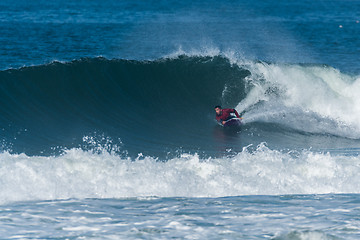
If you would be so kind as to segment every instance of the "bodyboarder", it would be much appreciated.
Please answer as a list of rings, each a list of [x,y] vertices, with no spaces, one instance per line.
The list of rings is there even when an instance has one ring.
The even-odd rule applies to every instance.
[[[234,118],[234,116],[230,114],[233,113],[237,116],[236,117],[241,119],[237,111],[234,109],[227,108],[223,109],[218,105],[219,106],[215,106],[216,118],[216,120],[222,124],[223,126],[229,119]]]

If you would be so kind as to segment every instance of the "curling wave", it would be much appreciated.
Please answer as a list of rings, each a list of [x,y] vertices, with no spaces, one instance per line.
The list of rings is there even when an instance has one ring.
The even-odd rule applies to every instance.
[[[108,136],[114,143],[135,156],[139,153],[147,155],[163,157],[170,153],[172,159],[174,151],[180,150],[187,152],[222,152],[229,149],[241,150],[244,146],[266,142],[272,147],[282,148],[291,144],[300,148],[342,146],[357,147],[360,131],[360,126],[358,121],[360,106],[358,95],[360,84],[359,78],[341,73],[332,67],[319,65],[281,64],[258,62],[244,62],[221,55],[209,56],[190,56],[182,55],[151,61],[111,60],[101,58],[83,59],[65,63],[56,62],[46,65],[0,71],[0,120],[2,135],[3,149],[30,155],[49,154],[55,153],[54,149],[67,149],[84,147],[83,136]],[[243,114],[245,124],[241,134],[226,134],[215,124],[213,106],[218,104],[236,109]],[[308,145],[309,140],[315,144]]]

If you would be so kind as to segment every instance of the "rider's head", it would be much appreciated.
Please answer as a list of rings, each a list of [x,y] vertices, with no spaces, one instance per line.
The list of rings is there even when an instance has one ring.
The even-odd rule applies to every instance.
[[[217,115],[220,115],[222,111],[222,110],[221,106],[217,105],[219,106],[215,106],[215,111]]]

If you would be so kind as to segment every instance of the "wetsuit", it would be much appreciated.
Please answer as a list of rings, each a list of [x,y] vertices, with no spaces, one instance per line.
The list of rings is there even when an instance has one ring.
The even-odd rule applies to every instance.
[[[239,118],[240,118],[239,114],[238,113],[235,109],[222,109],[222,113],[219,115],[216,114],[216,120],[220,122],[221,123],[223,122],[221,121],[226,121],[232,118],[233,118],[235,117],[229,114],[231,113],[235,113],[236,117]]]

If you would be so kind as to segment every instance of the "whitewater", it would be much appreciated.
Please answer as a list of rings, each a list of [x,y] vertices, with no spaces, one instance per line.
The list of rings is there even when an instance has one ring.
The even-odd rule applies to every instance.
[[[1,172],[3,187],[1,194],[2,203],[15,201],[84,198],[128,198],[153,196],[158,197],[221,197],[245,195],[321,194],[334,193],[358,193],[359,179],[357,175],[359,167],[359,156],[334,156],[306,151],[299,153],[290,152],[284,153],[270,149],[261,144],[252,154],[246,150],[232,157],[222,158],[199,159],[198,155],[183,154],[179,157],[164,162],[150,157],[143,157],[139,159],[122,159],[115,155],[104,152],[95,154],[78,149],[71,149],[61,156],[57,157],[29,157],[23,154],[15,156],[5,152],[1,156],[2,165]]]

